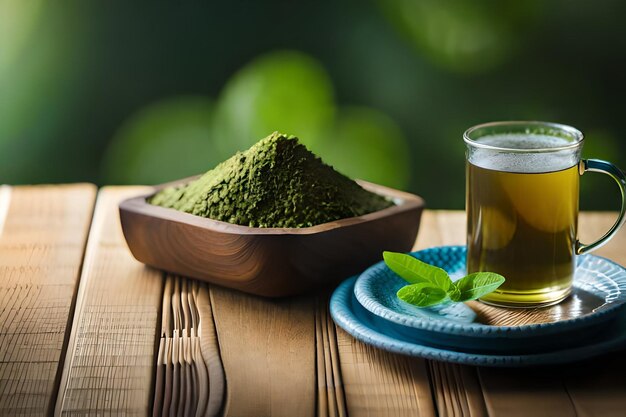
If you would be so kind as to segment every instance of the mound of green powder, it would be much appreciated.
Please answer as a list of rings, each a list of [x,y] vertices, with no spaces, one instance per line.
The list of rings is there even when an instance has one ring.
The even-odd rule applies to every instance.
[[[367,214],[390,206],[394,204],[383,197],[365,190],[355,182],[324,163],[295,138],[275,132],[246,151],[238,153],[189,184],[162,190],[148,201],[152,204],[175,209],[207,218],[253,227],[307,227],[340,219]]]

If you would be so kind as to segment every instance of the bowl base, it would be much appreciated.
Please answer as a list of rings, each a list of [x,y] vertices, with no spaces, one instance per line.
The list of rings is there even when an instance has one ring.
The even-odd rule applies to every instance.
[[[540,292],[531,292],[495,291],[479,299],[480,302],[493,306],[511,308],[537,308],[553,306],[563,301],[571,294],[572,288],[571,284],[560,287],[552,288],[548,291]]]

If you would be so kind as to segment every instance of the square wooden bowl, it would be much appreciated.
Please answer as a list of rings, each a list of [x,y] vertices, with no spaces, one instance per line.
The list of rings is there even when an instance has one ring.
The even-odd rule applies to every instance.
[[[395,202],[394,206],[362,216],[349,218],[305,228],[253,228],[205,218],[168,208],[151,205],[146,201],[153,193],[128,199],[120,203],[119,210],[124,236],[134,257],[145,264],[176,274],[189,277],[262,296],[277,297],[297,294],[332,283],[360,272],[381,259],[383,250],[406,252],[411,250],[416,238],[424,205],[423,199],[415,195],[363,181],[357,181],[364,189],[389,197]],[[191,181],[194,177],[155,187],[154,193],[163,188]]]

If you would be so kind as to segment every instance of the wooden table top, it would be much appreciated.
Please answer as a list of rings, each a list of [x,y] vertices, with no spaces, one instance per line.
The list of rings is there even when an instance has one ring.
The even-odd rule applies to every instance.
[[[120,229],[117,205],[121,199],[147,191],[145,187],[105,187],[99,191],[91,184],[0,187],[0,416],[39,415],[211,416],[216,415],[251,417],[276,416],[298,417],[315,416],[621,416],[626,415],[626,352],[605,355],[601,358],[563,366],[522,369],[495,369],[456,365],[387,353],[357,341],[335,326],[328,314],[327,295],[321,294],[277,300],[267,300],[155,270],[138,263],[129,253]],[[465,243],[465,217],[462,211],[425,211],[415,248]],[[580,226],[581,239],[588,242],[605,232],[615,219],[615,213],[581,213]],[[626,265],[626,230],[622,230],[613,241],[596,253]]]

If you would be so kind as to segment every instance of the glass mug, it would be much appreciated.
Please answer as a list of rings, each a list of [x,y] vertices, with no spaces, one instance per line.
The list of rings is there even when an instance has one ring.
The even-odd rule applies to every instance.
[[[580,160],[584,134],[574,128],[554,123],[513,121],[482,124],[468,129],[463,136],[467,147],[466,158],[467,272],[489,271],[501,274],[507,281],[494,292],[481,298],[483,302],[494,305],[512,307],[539,307],[558,303],[570,294],[575,267],[575,256],[589,252],[605,244],[624,223],[626,207],[626,178],[623,172],[611,163],[594,159]],[[622,206],[616,223],[602,238],[591,244],[582,244],[577,239],[578,202],[579,198],[579,177],[587,171],[601,172],[610,176],[618,183],[622,198]]]

